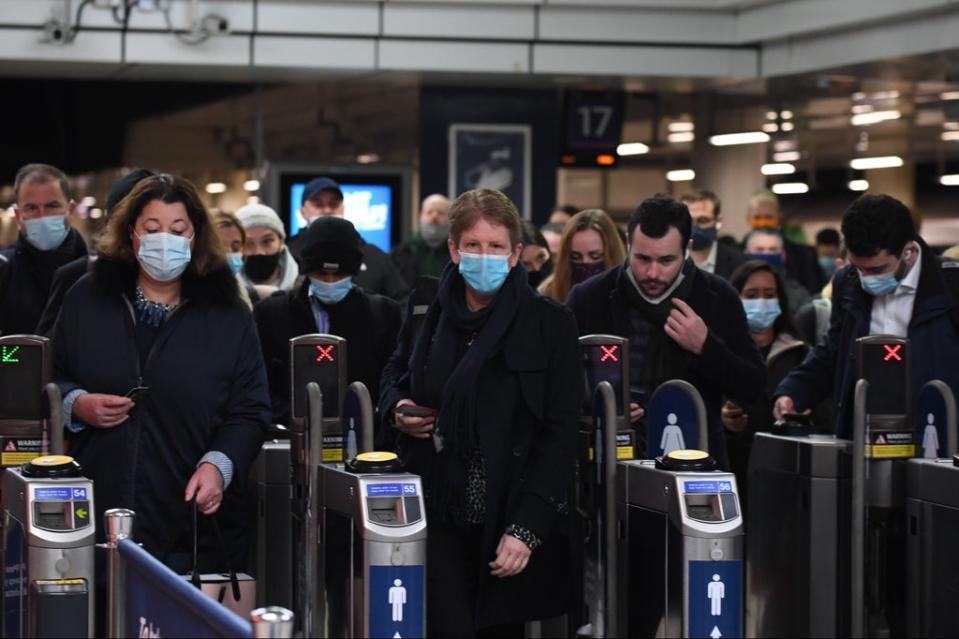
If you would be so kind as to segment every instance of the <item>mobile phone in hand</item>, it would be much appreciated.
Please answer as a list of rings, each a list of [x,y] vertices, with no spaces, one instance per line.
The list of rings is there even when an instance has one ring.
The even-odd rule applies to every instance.
[[[393,410],[398,413],[409,416],[418,417],[424,417],[433,415],[435,413],[434,409],[426,407],[410,405],[404,405],[398,406]]]
[[[143,397],[144,397],[149,390],[149,388],[144,386],[136,386],[131,389],[125,393],[124,397],[131,399],[135,403],[139,401]]]

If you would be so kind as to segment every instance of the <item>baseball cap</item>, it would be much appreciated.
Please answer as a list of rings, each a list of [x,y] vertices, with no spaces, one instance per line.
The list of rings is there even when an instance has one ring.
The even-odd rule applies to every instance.
[[[307,183],[304,188],[303,197],[304,201],[309,200],[322,191],[330,190],[335,191],[339,198],[343,200],[343,193],[336,181],[328,177],[317,177]]]

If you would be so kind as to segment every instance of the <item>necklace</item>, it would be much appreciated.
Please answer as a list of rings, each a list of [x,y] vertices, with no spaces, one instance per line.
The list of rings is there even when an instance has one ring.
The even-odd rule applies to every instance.
[[[138,311],[140,320],[150,326],[157,328],[161,325],[166,318],[177,306],[176,304],[170,305],[155,302],[146,298],[141,288],[136,287],[134,305]]]

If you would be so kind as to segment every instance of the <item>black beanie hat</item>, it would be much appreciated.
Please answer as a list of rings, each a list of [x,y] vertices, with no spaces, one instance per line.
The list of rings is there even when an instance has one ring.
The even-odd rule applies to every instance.
[[[105,210],[107,217],[111,214],[118,203],[131,192],[134,186],[140,181],[155,174],[151,171],[141,168],[137,168],[113,182],[110,189],[105,202]]]
[[[363,257],[362,248],[363,240],[351,222],[343,218],[332,216],[321,216],[313,221],[304,232],[300,263],[303,272],[310,273],[326,269],[334,269],[353,276],[359,273]]]

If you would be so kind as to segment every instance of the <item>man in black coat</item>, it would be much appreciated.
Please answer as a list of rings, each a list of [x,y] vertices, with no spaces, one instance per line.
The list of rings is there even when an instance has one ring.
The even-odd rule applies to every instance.
[[[347,368],[349,382],[360,381],[367,386],[374,401],[378,397],[380,375],[395,346],[401,322],[400,305],[387,297],[370,292],[353,284],[363,261],[362,240],[351,223],[342,218],[329,216],[318,219],[300,234],[302,241],[301,263],[308,276],[298,289],[277,293],[257,304],[254,314],[259,333],[263,357],[267,367],[275,423],[289,425],[290,413],[289,362],[289,340],[300,335],[319,333],[333,334],[347,339]]]
[[[693,223],[691,240],[690,255],[695,263],[700,269],[717,275],[728,281],[731,275],[746,259],[741,251],[718,240],[718,233],[722,226],[721,209],[721,201],[714,192],[702,189],[690,192],[681,197],[680,201],[687,204]]]
[[[50,337],[60,310],[66,292],[86,273],[92,268],[96,256],[91,255],[78,258],[61,267],[55,272],[51,286],[46,306],[37,325],[36,334]],[[108,220],[116,205],[130,192],[137,182],[146,177],[154,175],[151,171],[144,169],[135,169],[115,181],[112,185],[105,202],[105,213]]]
[[[441,194],[432,194],[423,199],[419,215],[419,226],[411,239],[394,247],[390,253],[390,258],[410,288],[416,286],[421,277],[439,277],[450,259],[447,244],[449,233],[448,215],[450,206],[448,198]]]
[[[359,269],[354,278],[354,283],[368,291],[387,296],[395,300],[403,300],[409,288],[387,254],[374,245],[361,240],[361,249],[363,256]],[[329,177],[319,177],[308,182],[304,189],[302,205],[300,211],[303,217],[309,224],[322,217],[333,216],[342,218],[344,214],[344,196],[338,184]],[[301,231],[288,242],[288,248],[301,267],[301,271],[305,270],[301,261],[301,253],[306,242],[305,231]]]
[[[0,334],[33,334],[46,304],[55,271],[65,264],[87,254],[87,246],[80,234],[66,222],[75,207],[66,177],[58,168],[44,164],[29,164],[19,169],[14,182],[14,211],[20,230],[17,242],[0,253]]]
[[[724,395],[744,403],[757,399],[764,389],[766,370],[762,357],[749,332],[742,304],[735,290],[718,276],[699,270],[685,254],[691,232],[691,219],[686,205],[666,197],[655,196],[641,203],[629,220],[629,262],[593,277],[573,288],[567,302],[576,317],[580,335],[603,333],[629,337],[631,395],[647,399],[659,384],[672,379],[686,379],[700,391],[706,407],[709,431],[709,451],[725,469],[728,463],[721,410]],[[634,401],[631,405],[631,418],[635,422],[643,418],[645,407]]]

